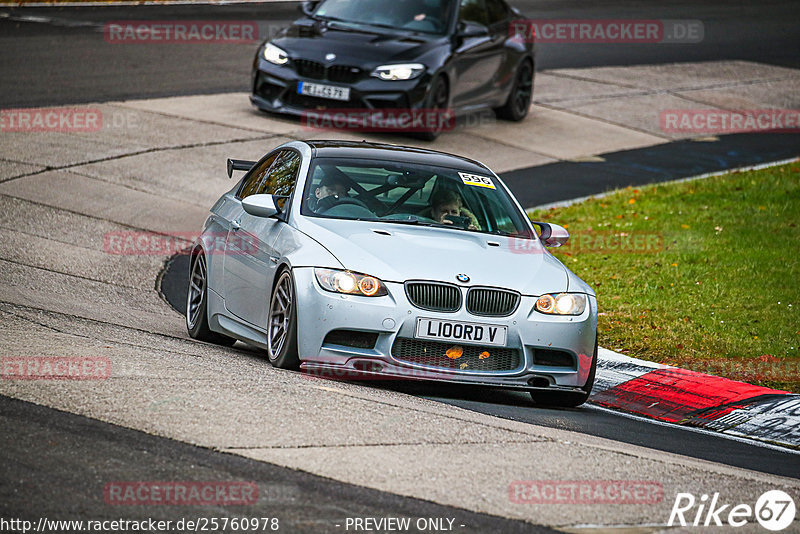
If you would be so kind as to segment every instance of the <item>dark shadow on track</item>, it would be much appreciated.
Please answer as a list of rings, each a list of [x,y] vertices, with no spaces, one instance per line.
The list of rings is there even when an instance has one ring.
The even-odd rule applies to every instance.
[[[342,532],[345,517],[454,517],[458,532],[507,532],[518,533],[555,531],[532,524],[464,510],[339,482],[303,472],[191,445],[10,398],[0,395],[0,447],[3,452],[4,466],[0,473],[0,516],[34,521],[34,526],[40,517],[69,520],[79,518],[95,520],[172,520],[220,517],[280,518],[280,532]],[[220,481],[253,482],[258,486],[258,500],[246,506],[123,506],[107,504],[104,498],[105,484],[120,481]]]

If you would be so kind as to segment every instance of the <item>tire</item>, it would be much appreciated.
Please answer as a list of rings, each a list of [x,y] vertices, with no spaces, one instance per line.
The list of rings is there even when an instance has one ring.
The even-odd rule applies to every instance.
[[[192,254],[189,285],[187,293],[187,299],[185,315],[187,330],[191,338],[211,343],[227,346],[231,346],[235,343],[235,339],[213,331],[209,328],[207,304],[208,300],[208,273],[206,257],[202,251]]]
[[[278,273],[270,299],[267,321],[267,352],[270,363],[274,366],[283,369],[298,369],[300,364],[298,353],[297,336],[297,320],[296,297],[293,278],[289,269],[285,268]]]
[[[501,107],[495,109],[495,113],[499,118],[516,122],[523,120],[527,115],[532,101],[534,73],[532,63],[526,59],[519,65],[515,78],[514,83],[506,103]]]
[[[577,407],[585,403],[590,396],[595,379],[596,373],[598,348],[597,337],[596,338],[593,359],[586,385],[582,386],[580,392],[554,391],[539,390],[529,391],[533,400],[537,405],[558,407],[571,408]]]
[[[431,88],[426,106],[427,110],[446,110],[449,102],[449,90],[447,82],[442,76],[437,76],[431,84]],[[434,141],[442,132],[442,128],[436,128],[418,133],[419,138],[426,141]],[[438,116],[437,123],[438,125]]]

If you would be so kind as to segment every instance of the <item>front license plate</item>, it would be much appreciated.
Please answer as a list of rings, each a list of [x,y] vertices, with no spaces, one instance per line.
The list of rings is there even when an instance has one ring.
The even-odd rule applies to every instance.
[[[424,318],[418,318],[415,336],[417,338],[441,341],[460,342],[488,345],[505,346],[507,334],[507,326],[447,321]]]
[[[342,101],[348,101],[350,98],[350,88],[346,87],[340,87],[328,85],[304,82],[299,82],[297,90],[298,94]]]

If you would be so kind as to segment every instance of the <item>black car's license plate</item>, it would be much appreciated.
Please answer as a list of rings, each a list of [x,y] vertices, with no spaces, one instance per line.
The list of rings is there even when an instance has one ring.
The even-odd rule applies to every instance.
[[[297,92],[302,95],[324,98],[342,101],[348,101],[350,98],[350,89],[351,88],[305,82],[298,82]]]

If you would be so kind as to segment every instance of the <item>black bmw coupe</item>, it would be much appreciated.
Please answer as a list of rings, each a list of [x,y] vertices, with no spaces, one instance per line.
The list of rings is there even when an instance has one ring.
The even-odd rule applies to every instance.
[[[484,108],[493,109],[500,118],[519,122],[528,114],[533,91],[534,57],[532,38],[519,38],[511,29],[522,15],[503,0],[324,0],[316,2],[304,2],[301,8],[304,16],[260,46],[253,64],[251,102],[261,110],[298,115],[314,111],[337,109],[384,110],[445,110],[457,116]],[[424,135],[432,140],[442,129],[431,128]]]

